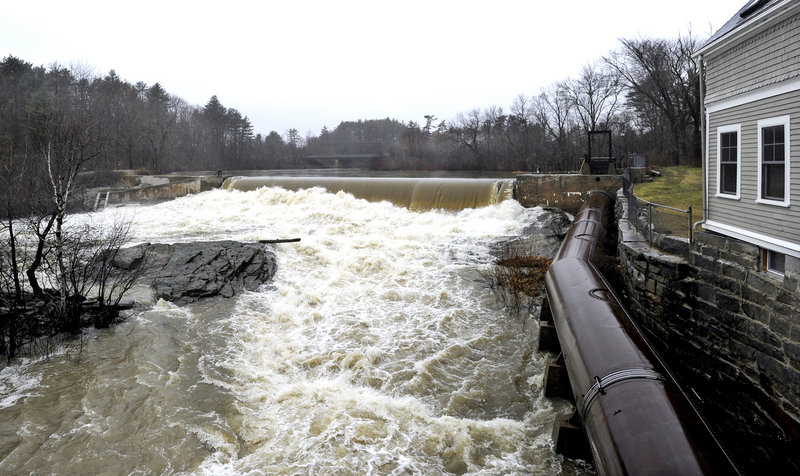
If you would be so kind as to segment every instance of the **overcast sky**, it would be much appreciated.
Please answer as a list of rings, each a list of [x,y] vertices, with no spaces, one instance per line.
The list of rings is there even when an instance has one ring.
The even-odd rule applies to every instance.
[[[216,94],[223,105],[249,117],[257,133],[284,132],[290,128],[318,134],[323,125],[332,130],[342,120],[389,118],[422,122],[426,113],[450,120],[459,112],[496,105],[507,109],[518,94],[529,96],[558,81],[576,76],[583,65],[597,60],[618,46],[618,38],[653,37],[674,38],[690,29],[704,40],[739,10],[746,0],[613,0],[601,1],[567,0],[550,1],[532,0],[404,0],[400,1],[310,0],[255,1],[231,0],[204,1],[138,0],[133,2],[62,0],[56,1],[6,0],[0,14],[0,56],[14,55],[37,66],[58,62],[65,66],[80,64],[92,67],[95,74],[103,76],[113,69],[128,82],[160,83],[168,92],[200,107]]]

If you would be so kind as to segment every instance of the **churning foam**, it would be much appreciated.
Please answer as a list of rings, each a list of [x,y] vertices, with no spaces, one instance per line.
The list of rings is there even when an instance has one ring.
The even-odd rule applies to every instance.
[[[492,261],[488,245],[503,237],[518,234],[539,212],[509,200],[485,207],[449,212],[438,210],[417,213],[387,202],[371,203],[343,192],[331,194],[318,187],[290,192],[279,188],[259,188],[248,192],[216,190],[134,210],[136,242],[171,242],[227,239],[243,241],[301,237],[300,243],[277,245],[278,271],[273,282],[256,291],[237,296],[231,312],[193,307],[193,314],[205,312],[213,325],[205,331],[218,336],[215,344],[199,351],[200,384],[213,386],[233,398],[229,408],[216,408],[205,423],[189,430],[209,449],[198,471],[205,473],[328,474],[561,473],[561,459],[552,452],[549,437],[556,409],[540,396],[543,359],[533,352],[535,326],[530,321],[508,318],[485,285],[479,271],[487,269]],[[110,208],[98,215],[111,221],[114,213]]]

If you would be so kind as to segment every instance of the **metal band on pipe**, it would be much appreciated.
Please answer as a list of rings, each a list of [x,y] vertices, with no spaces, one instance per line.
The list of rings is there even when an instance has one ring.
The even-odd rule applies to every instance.
[[[581,417],[585,416],[596,399],[598,395],[603,394],[606,388],[623,381],[635,379],[656,380],[666,381],[666,377],[660,373],[651,369],[637,368],[632,369],[625,369],[612,372],[602,377],[595,377],[595,383],[587,390],[581,406]]]

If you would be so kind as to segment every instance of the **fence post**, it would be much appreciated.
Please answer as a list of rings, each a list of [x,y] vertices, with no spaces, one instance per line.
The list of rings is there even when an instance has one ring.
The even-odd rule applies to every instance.
[[[688,219],[689,233],[688,233],[690,248],[693,242],[693,216],[692,205],[688,205]]]
[[[648,243],[651,247],[652,245],[652,237],[653,219],[652,212],[653,206],[652,208],[652,203],[648,202]]]

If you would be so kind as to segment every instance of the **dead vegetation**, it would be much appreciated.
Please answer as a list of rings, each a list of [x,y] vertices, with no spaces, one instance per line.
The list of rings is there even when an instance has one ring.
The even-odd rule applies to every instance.
[[[544,287],[544,279],[552,260],[539,255],[534,243],[526,242],[521,244],[511,242],[503,245],[493,266],[482,274],[484,278],[503,306],[512,317],[523,318],[529,315],[537,304]]]

